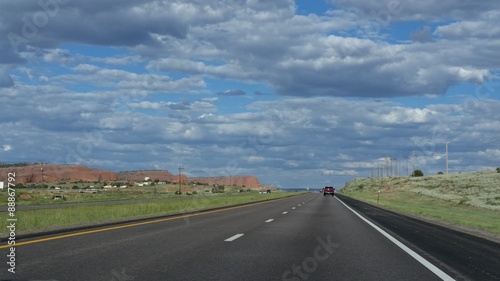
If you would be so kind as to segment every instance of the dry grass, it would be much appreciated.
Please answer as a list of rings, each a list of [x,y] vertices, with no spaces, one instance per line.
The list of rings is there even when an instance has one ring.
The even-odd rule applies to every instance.
[[[355,179],[340,191],[348,196],[366,201],[409,214],[413,214],[440,220],[455,224],[493,233],[500,234],[500,174],[495,171],[485,171],[481,172],[471,172],[446,175],[438,175],[419,177],[373,178],[365,178]]]
[[[394,191],[393,190],[410,192],[458,204],[468,205],[480,208],[495,210],[500,210],[500,174],[495,171],[484,171],[482,172],[476,172],[458,173],[446,175],[436,175],[420,177],[369,178],[356,179],[348,184],[343,191],[364,190],[375,192],[379,190],[383,193]]]

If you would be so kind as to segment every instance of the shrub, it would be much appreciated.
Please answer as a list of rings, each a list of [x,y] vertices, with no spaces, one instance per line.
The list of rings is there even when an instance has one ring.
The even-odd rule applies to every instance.
[[[412,173],[412,177],[420,177],[424,176],[423,172],[420,170],[416,170]]]
[[[500,167],[497,167],[496,169],[497,173],[500,173]]]
[[[440,175],[445,174],[441,171],[436,174]]]

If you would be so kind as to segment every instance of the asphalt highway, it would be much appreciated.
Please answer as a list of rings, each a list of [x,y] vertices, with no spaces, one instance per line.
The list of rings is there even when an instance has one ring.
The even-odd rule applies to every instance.
[[[411,234],[400,237],[395,229],[388,229],[379,224],[365,221],[337,198],[313,193],[279,200],[228,209],[126,225],[105,229],[100,229],[16,241],[15,256],[15,273],[9,272],[8,257],[10,251],[4,243],[0,251],[1,268],[0,280],[24,279],[29,280],[89,281],[158,280],[370,280],[494,280],[500,276],[489,270],[489,279],[478,279],[467,270],[462,270],[460,263],[448,262],[452,257],[426,250],[419,244],[412,244]],[[418,232],[413,234],[418,242],[422,234]],[[487,252],[496,256],[494,262],[498,262],[498,252]],[[490,247],[499,248],[498,243]],[[370,210],[372,217],[376,210]],[[355,209],[355,203],[350,202]]]

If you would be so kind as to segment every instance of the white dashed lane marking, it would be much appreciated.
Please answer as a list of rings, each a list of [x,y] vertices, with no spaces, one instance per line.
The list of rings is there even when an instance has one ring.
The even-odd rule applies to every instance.
[[[274,219],[269,219],[264,222],[268,223],[274,221]]]
[[[231,242],[243,236],[245,234],[237,234],[233,236],[223,241],[230,242]]]

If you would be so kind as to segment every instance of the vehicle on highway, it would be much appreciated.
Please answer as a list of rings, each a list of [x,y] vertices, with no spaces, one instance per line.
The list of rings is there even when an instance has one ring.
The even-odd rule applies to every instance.
[[[61,195],[55,195],[51,198],[54,200],[62,200],[66,201],[66,197]]]
[[[325,196],[328,195],[334,196],[335,190],[335,188],[333,187],[326,186],[324,189],[323,195]]]
[[[318,191],[321,193],[323,193],[323,188],[322,188]]]

